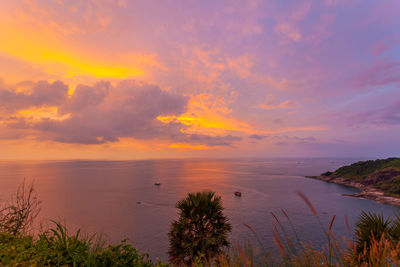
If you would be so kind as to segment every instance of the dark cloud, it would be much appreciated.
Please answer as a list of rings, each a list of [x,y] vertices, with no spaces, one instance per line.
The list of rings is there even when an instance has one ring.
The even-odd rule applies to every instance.
[[[92,86],[82,85],[78,85],[75,90],[73,95],[69,98],[67,100],[60,108],[60,113],[78,112],[86,108],[90,108],[99,104],[103,102],[108,93],[110,86],[110,82],[99,82]]]
[[[75,93],[59,107],[63,114],[68,113],[70,117],[64,120],[52,120],[48,119],[31,125],[32,128],[49,134],[51,139],[59,142],[89,144],[99,144],[107,142],[114,142],[123,137],[132,137],[140,139],[166,138],[170,139],[177,135],[181,134],[180,131],[184,126],[179,123],[170,123],[166,124],[156,119],[160,116],[173,115],[178,116],[186,111],[188,98],[184,96],[162,90],[157,86],[136,83],[131,81],[124,81],[111,89],[108,83],[103,82],[90,86],[83,85],[77,86]]]
[[[252,134],[254,135],[250,135],[249,138],[257,140],[262,140],[266,138],[268,136],[264,135]]]
[[[242,140],[242,138],[230,135],[220,136],[211,136],[200,134],[186,134],[188,135],[183,135],[179,137],[177,141],[182,142],[184,142],[192,144],[204,144],[208,146],[232,146],[234,142]]]
[[[57,106],[64,102],[67,96],[68,92],[68,86],[63,83],[64,82],[57,81],[50,83],[46,81],[40,81],[36,83],[26,82],[18,86],[29,86],[27,92],[18,92],[15,88],[11,88],[7,87],[4,83],[0,83],[0,111],[8,113],[12,113],[18,110],[34,107]]]
[[[66,97],[68,87],[60,82],[49,83],[41,82],[33,85],[31,94],[16,93],[11,90],[1,90],[2,94],[7,97],[10,106],[7,111],[22,109],[22,107],[41,106],[57,106],[59,114],[65,118],[59,119],[49,117],[31,121],[11,114],[6,121],[7,128],[20,131],[25,130],[40,140],[49,140],[66,143],[89,144],[99,144],[117,141],[121,138],[129,137],[142,140],[161,139],[173,142],[181,142],[211,146],[230,146],[241,138],[229,135],[223,136],[211,136],[200,134],[188,134],[181,131],[188,126],[176,121],[165,123],[157,119],[158,116],[178,116],[187,111],[188,97],[169,91],[162,90],[159,86],[131,81],[124,81],[112,87],[109,82],[99,82],[92,86],[78,84],[72,96]]]
[[[275,144],[282,145],[291,144],[310,143],[316,142],[317,140],[316,138],[311,136],[309,137],[305,137],[291,136],[283,135],[281,136],[274,136],[273,138],[275,142]]]

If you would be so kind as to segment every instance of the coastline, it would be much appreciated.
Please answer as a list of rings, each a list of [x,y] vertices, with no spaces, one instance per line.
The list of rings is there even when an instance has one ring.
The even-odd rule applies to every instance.
[[[304,177],[309,178],[337,184],[343,185],[359,189],[362,192],[353,194],[341,194],[344,196],[350,197],[361,198],[375,201],[379,203],[400,206],[400,197],[386,195],[383,191],[377,189],[371,186],[363,185],[363,184],[339,177],[317,176],[306,176]]]

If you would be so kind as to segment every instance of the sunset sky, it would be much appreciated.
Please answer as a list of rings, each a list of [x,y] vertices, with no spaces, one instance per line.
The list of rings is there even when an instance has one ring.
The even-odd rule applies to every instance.
[[[66,0],[1,0],[0,9],[0,159],[120,159],[206,157],[373,157],[400,156],[400,0],[337,0],[293,1],[269,0],[196,1]]]

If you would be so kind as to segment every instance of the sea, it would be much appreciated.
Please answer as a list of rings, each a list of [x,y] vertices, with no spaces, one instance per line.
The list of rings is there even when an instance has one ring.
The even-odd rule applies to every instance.
[[[32,231],[37,231],[50,225],[53,219],[65,224],[72,234],[79,229],[87,235],[97,233],[108,243],[118,243],[125,238],[142,253],[149,253],[152,259],[166,261],[168,257],[168,233],[171,223],[179,217],[175,204],[189,193],[207,190],[213,191],[222,198],[224,212],[232,226],[232,232],[229,238],[232,244],[238,245],[250,243],[273,254],[279,252],[273,233],[273,223],[277,224],[274,215],[285,228],[285,234],[292,238],[297,235],[302,242],[311,242],[316,248],[325,245],[327,241],[325,231],[335,215],[332,229],[337,237],[351,238],[354,233],[352,227],[362,211],[373,212],[388,216],[398,211],[398,207],[382,204],[368,200],[344,196],[343,194],[358,193],[357,189],[304,177],[336,169],[341,166],[355,162],[360,159],[343,159],[315,158],[265,159],[175,159],[120,161],[89,161],[85,160],[61,161],[0,161],[0,204],[6,203],[21,183],[33,183],[38,197],[41,201],[41,210]],[[300,197],[299,193],[304,195],[318,212],[317,217],[312,213],[308,204]],[[234,191],[241,191],[242,197],[235,196]],[[288,215],[290,223],[284,213]]]

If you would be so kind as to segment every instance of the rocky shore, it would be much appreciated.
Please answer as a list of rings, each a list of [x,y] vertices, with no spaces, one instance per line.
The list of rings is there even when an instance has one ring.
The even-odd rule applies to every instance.
[[[380,203],[400,206],[400,197],[390,196],[372,186],[366,185],[346,179],[345,178],[325,176],[321,175],[322,176],[306,176],[306,178],[310,178],[324,181],[337,184],[348,186],[361,190],[361,193],[351,194],[343,194],[341,195],[351,197],[362,198],[372,200]]]

